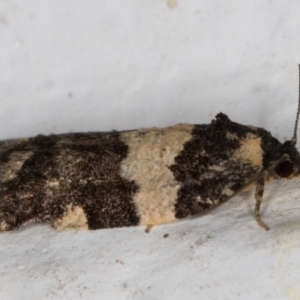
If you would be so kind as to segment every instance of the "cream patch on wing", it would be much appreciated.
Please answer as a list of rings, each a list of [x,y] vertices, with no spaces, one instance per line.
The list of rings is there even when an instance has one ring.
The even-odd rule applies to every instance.
[[[231,196],[234,194],[234,191],[232,190],[227,186],[225,186],[222,191],[222,193],[221,191],[222,195]]]
[[[0,231],[6,231],[8,228],[8,224],[4,221],[3,220],[0,224]]]
[[[11,180],[15,178],[17,173],[22,167],[25,161],[30,158],[33,154],[33,152],[31,151],[15,151],[11,153],[9,157],[9,161],[0,165],[0,182],[5,182]]]
[[[88,225],[86,216],[81,206],[72,206],[72,204],[69,205],[67,205],[66,211],[64,215],[61,219],[55,220],[53,224],[53,227],[58,230],[75,229],[88,229]]]
[[[135,181],[139,188],[133,199],[137,212],[140,218],[140,225],[152,225],[170,222],[175,220],[175,210],[174,205],[177,198],[177,192],[180,185],[175,179],[168,167],[175,163],[174,159],[183,149],[183,145],[192,138],[191,132],[194,126],[186,124],[181,124],[174,126],[161,129],[159,128],[143,129],[136,131],[121,133],[121,140],[129,147],[127,158],[121,162],[121,176],[126,179]]]
[[[235,140],[239,138],[238,137],[236,133],[228,132],[226,134],[226,138],[231,140]]]
[[[251,165],[261,168],[263,167],[263,151],[261,147],[261,139],[260,137],[256,135],[251,133],[247,133],[246,137],[240,142],[241,144],[239,148],[234,151],[233,155],[233,159],[239,160],[240,161],[244,163],[251,163]]]

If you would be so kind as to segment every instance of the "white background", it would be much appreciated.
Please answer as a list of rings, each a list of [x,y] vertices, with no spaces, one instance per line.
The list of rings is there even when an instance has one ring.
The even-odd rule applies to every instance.
[[[265,128],[282,141],[291,138],[297,106],[298,92],[298,64],[300,60],[300,2],[296,0],[285,1],[195,0],[50,0],[0,0],[0,139],[76,131],[99,131],[132,129],[141,127],[164,126],[180,123],[208,123],[221,110],[235,121]],[[299,271],[300,267],[299,248],[300,244],[299,181],[273,183],[267,186],[262,212],[264,221],[272,228],[267,233],[257,225],[253,217],[254,200],[252,192],[240,195],[203,217],[153,228],[147,235],[142,227],[90,231],[56,232],[47,225],[30,225],[17,232],[0,233],[0,299],[277,299],[300,299]]]

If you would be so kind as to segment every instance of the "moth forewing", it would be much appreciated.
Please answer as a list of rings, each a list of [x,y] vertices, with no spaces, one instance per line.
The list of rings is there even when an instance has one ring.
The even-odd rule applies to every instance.
[[[0,230],[4,231],[17,229],[21,226],[30,222],[49,222],[55,229],[94,229],[146,225],[148,230],[153,226],[204,213],[226,201],[249,185],[256,185],[255,196],[255,214],[258,224],[268,230],[268,227],[260,218],[260,205],[262,201],[265,183],[269,179],[289,179],[299,176],[300,157],[296,147],[297,124],[299,115],[299,100],[293,138],[282,144],[265,129],[236,123],[220,112],[209,124],[192,125],[180,124],[164,128],[153,128],[125,131],[77,133],[45,136],[41,135],[32,138],[6,141],[0,142]]]

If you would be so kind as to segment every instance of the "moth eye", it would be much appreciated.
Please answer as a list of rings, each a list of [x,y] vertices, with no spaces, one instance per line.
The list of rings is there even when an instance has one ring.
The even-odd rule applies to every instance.
[[[276,166],[275,171],[277,175],[283,178],[287,178],[288,177],[293,173],[294,169],[294,168],[293,164],[289,161],[284,161],[282,162]]]

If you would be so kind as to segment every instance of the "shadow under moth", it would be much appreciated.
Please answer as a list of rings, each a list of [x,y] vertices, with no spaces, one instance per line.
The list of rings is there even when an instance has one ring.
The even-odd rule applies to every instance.
[[[265,180],[285,178],[290,179],[300,175],[300,157],[296,147],[296,139],[299,110],[299,103],[293,138],[287,142],[281,143],[263,128],[243,125],[233,122],[224,113],[219,113],[211,123],[198,125],[181,124],[164,128],[156,128],[122,131],[60,134],[47,136],[41,135],[31,138],[0,141],[0,231],[14,230],[25,224],[32,222],[48,222],[58,230],[73,228],[82,229],[94,229],[144,225],[149,229],[153,226],[200,214],[226,201],[242,190],[252,185],[256,185],[255,200],[255,216],[259,225],[268,230],[260,215],[260,204],[263,198]]]

